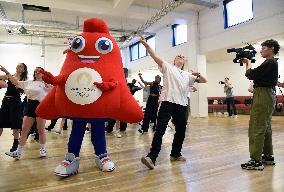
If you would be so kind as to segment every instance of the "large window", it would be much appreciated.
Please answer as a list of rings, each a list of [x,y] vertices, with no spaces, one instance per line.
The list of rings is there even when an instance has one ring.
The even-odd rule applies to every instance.
[[[187,42],[187,25],[179,24],[175,24],[173,25],[172,26],[173,38],[172,45],[174,46],[182,44]]]
[[[129,47],[130,49],[130,60],[133,61],[139,59],[148,55],[148,52],[147,52],[145,47],[140,42],[136,42],[138,43],[135,43]],[[153,50],[155,50],[155,36],[149,36],[151,37],[147,37],[146,39],[148,43]]]
[[[250,20],[253,19],[253,0],[225,0],[223,1],[224,9],[224,27],[227,28]]]

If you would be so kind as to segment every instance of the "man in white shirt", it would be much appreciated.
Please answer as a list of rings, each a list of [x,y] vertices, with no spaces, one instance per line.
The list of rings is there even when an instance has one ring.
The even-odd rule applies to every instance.
[[[148,44],[143,36],[140,41],[145,47],[149,54],[159,66],[159,69],[163,75],[163,87],[160,96],[159,100],[161,103],[160,108],[158,114],[156,131],[153,138],[152,142],[152,146],[147,156],[141,158],[141,162],[146,165],[150,169],[154,169],[155,163],[159,153],[161,149],[162,139],[170,119],[172,117],[175,124],[175,128],[176,132],[174,136],[170,158],[171,161],[184,161],[186,160],[181,154],[182,145],[184,140],[187,121],[186,115],[188,104],[188,99],[187,97],[191,88],[195,82],[202,83],[207,83],[207,80],[197,72],[192,70],[192,73],[183,70],[185,62],[185,57],[182,55],[177,55],[174,61],[174,65],[172,65],[158,57]]]

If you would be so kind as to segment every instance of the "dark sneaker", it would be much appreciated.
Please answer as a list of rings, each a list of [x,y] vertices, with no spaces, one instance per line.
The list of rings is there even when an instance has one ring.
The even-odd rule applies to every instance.
[[[182,156],[176,157],[170,156],[170,161],[186,161],[186,158]]]
[[[154,169],[154,165],[155,166],[153,162],[150,157],[142,157],[141,160],[141,162],[145,165],[150,169]]]
[[[253,170],[258,170],[262,171],[264,168],[263,163],[262,165],[262,161],[259,161],[251,159],[251,161],[250,159],[247,163],[241,164],[242,169]]]
[[[272,156],[262,155],[262,163],[268,165],[275,165],[274,157]]]
[[[137,130],[139,131],[138,132],[142,134],[147,133],[149,131],[145,131],[141,128]]]

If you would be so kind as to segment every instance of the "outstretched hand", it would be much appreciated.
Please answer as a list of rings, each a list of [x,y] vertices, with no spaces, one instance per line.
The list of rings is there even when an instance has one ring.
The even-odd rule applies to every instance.
[[[146,39],[142,36],[140,36],[140,41],[144,46],[148,44],[147,43]]]
[[[0,66],[0,70],[7,74],[9,74],[9,73],[6,68],[4,68],[1,64]]]

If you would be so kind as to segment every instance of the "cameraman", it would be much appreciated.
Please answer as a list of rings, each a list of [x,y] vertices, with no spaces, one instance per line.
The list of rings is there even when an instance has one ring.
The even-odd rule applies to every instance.
[[[246,64],[246,72],[245,74],[247,78],[254,81],[253,103],[251,110],[248,134],[249,136],[249,150],[251,159],[247,163],[241,164],[241,168],[249,170],[263,170],[264,168],[263,163],[269,165],[275,165],[273,154],[272,137],[271,123],[272,115],[275,105],[276,92],[275,87],[277,83],[278,77],[278,65],[277,61],[274,57],[279,51],[280,47],[277,41],[272,39],[264,41],[261,45],[262,47],[260,52],[262,57],[266,59],[261,65],[253,69],[252,70],[252,65],[250,60],[245,58],[241,61]]]
[[[233,92],[233,87],[229,80],[229,77],[226,77],[224,82],[222,82],[224,85],[224,93],[226,93],[226,97],[227,111],[229,113],[229,117],[233,117],[237,118],[237,114],[235,104]],[[231,107],[232,106],[234,114],[234,116],[232,116],[232,112]]]

